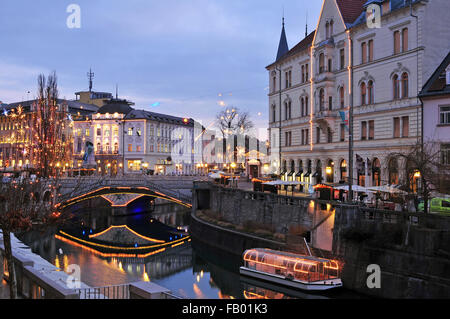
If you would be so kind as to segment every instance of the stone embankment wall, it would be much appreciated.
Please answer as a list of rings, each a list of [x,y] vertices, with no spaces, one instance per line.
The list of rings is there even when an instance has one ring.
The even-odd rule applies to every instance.
[[[377,211],[362,208],[357,210],[347,209],[337,209],[335,223],[333,243],[333,253],[339,257],[345,263],[342,276],[343,281],[346,287],[359,292],[385,298],[450,298],[450,218],[434,215],[428,215],[417,213],[406,213],[386,211]],[[380,282],[380,288],[368,288],[367,279],[371,272],[367,272],[367,267],[372,264],[378,265],[381,271]]]
[[[368,295],[386,298],[450,298],[450,218],[420,213],[410,213],[376,210],[338,203],[328,203],[308,198],[295,198],[264,193],[225,188],[210,183],[194,182],[193,199],[193,217],[197,210],[209,209],[219,214],[222,219],[237,225],[250,221],[272,225],[277,232],[283,232],[288,226],[299,226],[310,230],[310,246],[320,249],[327,256],[333,256],[342,262],[343,268],[342,276],[344,287]],[[265,247],[283,250],[287,249],[287,245],[260,241],[257,236],[250,236],[218,227],[192,218],[191,235],[224,250],[238,254],[251,247]],[[380,267],[380,288],[368,288],[367,281],[369,277],[368,266],[374,264]]]

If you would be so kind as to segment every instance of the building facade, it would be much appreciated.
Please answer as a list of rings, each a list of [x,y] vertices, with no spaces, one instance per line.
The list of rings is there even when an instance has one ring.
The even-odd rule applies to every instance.
[[[144,173],[164,175],[173,174],[193,174],[195,170],[195,163],[193,143],[194,137],[194,120],[186,118],[181,118],[163,114],[133,109],[128,101],[116,99],[111,99],[107,104],[103,106],[94,114],[88,117],[81,118],[74,121],[74,170],[95,170],[97,174],[107,175],[140,174]],[[91,146],[92,155],[87,154]]]
[[[317,28],[290,50],[279,50],[276,62],[266,67],[269,74],[270,89],[269,98],[269,128],[272,162],[271,168],[287,179],[295,179],[311,185],[326,182],[331,183],[348,182],[349,172],[349,131],[353,125],[353,183],[365,186],[375,186],[387,184],[399,184],[399,180],[404,178],[399,167],[404,163],[388,160],[390,153],[403,152],[421,140],[421,103],[417,96],[420,89],[450,48],[450,35],[444,12],[450,10],[450,2],[443,0],[418,1],[390,0],[378,1],[356,0],[324,0]],[[279,47],[284,48],[284,33],[284,23]],[[353,113],[353,122],[349,123],[349,112]],[[374,26],[374,17],[379,17],[379,23]]]

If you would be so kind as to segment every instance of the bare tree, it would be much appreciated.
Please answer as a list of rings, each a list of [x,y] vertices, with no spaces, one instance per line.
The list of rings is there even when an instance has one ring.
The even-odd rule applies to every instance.
[[[11,244],[11,233],[22,233],[30,231],[44,231],[53,227],[61,227],[66,224],[73,224],[73,216],[70,210],[64,208],[63,204],[68,200],[85,192],[99,187],[105,183],[102,179],[81,178],[75,179],[70,179],[69,184],[63,185],[62,181],[57,178],[51,179],[39,179],[35,181],[28,179],[20,179],[5,183],[0,184],[0,228],[3,234],[3,239],[7,264],[9,286],[11,299],[17,299],[17,281],[15,271],[13,255],[13,248]]]
[[[444,164],[441,158],[441,152],[438,143],[433,143],[429,142],[424,144],[418,143],[405,152],[392,153],[388,155],[388,161],[393,160],[401,160],[404,164],[400,166],[403,173],[404,178],[399,181],[402,188],[410,193],[414,193],[423,198],[424,202],[424,212],[428,214],[428,204],[433,192],[440,193],[449,193],[450,175],[450,167]]]
[[[216,118],[218,127],[222,134],[223,138],[233,135],[241,134],[242,135],[249,132],[250,129],[254,127],[254,123],[250,120],[250,116],[248,112],[239,112],[239,108],[227,108],[227,109],[217,114]]]

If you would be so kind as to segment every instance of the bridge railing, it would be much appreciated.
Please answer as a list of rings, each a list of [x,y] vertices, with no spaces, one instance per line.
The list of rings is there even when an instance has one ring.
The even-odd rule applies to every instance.
[[[128,283],[123,285],[117,285],[101,287],[78,289],[77,290],[80,299],[130,299],[130,293]]]

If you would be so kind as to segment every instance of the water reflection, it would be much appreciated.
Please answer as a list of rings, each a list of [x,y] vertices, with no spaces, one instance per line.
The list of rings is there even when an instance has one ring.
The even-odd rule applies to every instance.
[[[78,264],[81,269],[81,281],[92,287],[97,287],[122,284],[138,281],[151,281],[169,289],[175,294],[183,298],[218,299],[269,298],[273,299],[294,298],[310,298],[310,295],[290,291],[258,282],[253,282],[243,279],[239,274],[239,268],[241,264],[241,257],[220,251],[202,243],[190,239],[182,244],[167,248],[144,258],[130,257],[126,258],[116,257],[105,257],[55,238],[55,230],[44,233],[29,233],[18,236],[24,243],[31,247],[32,251],[40,255],[63,271],[71,264]],[[183,207],[175,204],[155,205],[155,211],[129,215],[119,213],[110,209],[84,210],[78,213],[83,222],[85,227],[91,227],[95,233],[103,230],[113,225],[122,225],[139,224],[152,219],[156,222],[161,222],[176,229],[185,228],[189,223],[189,211]],[[316,299],[322,296],[311,296]]]

